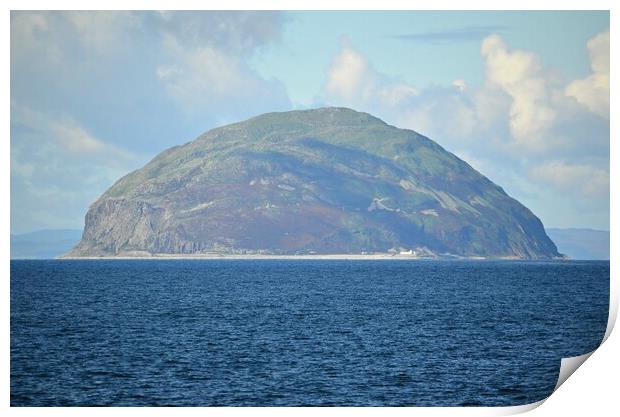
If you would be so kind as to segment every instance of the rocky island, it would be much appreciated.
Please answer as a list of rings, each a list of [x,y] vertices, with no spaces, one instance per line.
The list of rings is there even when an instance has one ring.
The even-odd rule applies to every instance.
[[[260,254],[271,256],[340,256],[348,254],[394,254],[418,257],[447,256],[497,258],[548,259],[560,256],[555,245],[546,234],[541,221],[527,208],[505,193],[503,189],[433,141],[413,131],[394,127],[371,115],[344,108],[319,109],[265,114],[245,121],[210,130],[193,141],[164,151],[142,168],[121,178],[88,208],[82,240],[65,257],[198,256]]]

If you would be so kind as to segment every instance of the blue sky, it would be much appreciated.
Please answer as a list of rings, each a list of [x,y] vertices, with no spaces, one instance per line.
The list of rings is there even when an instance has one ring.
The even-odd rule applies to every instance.
[[[338,50],[340,36],[347,36],[361,53],[371,58],[377,70],[400,78],[419,87],[450,84],[454,79],[463,78],[473,85],[484,83],[484,63],[480,58],[480,44],[485,37],[497,32],[511,47],[527,50],[537,54],[545,67],[555,68],[569,79],[586,76],[590,71],[587,48],[577,47],[609,26],[609,18],[606,12],[583,13],[563,12],[500,12],[458,11],[378,12],[369,11],[349,12],[320,12],[292,12],[288,14],[289,23],[284,26],[283,40],[254,57],[253,65],[265,78],[274,76],[286,83],[290,95],[301,104],[310,104],[324,82],[325,69]]]
[[[458,155],[529,207],[549,227],[574,227],[609,228],[609,16],[608,12],[65,12],[11,12],[11,232],[19,233],[48,228],[82,228],[87,207],[119,177],[141,166],[164,149],[191,140],[208,129],[266,112],[332,105],[346,106],[373,114],[394,125],[423,133]]]

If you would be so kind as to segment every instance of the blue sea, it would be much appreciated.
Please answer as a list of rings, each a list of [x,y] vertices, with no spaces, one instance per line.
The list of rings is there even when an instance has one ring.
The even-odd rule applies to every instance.
[[[561,358],[588,353],[600,344],[607,324],[609,297],[609,262],[441,261],[124,260],[55,261],[11,261],[10,376],[11,406],[508,406],[534,402],[550,396],[556,383]]]

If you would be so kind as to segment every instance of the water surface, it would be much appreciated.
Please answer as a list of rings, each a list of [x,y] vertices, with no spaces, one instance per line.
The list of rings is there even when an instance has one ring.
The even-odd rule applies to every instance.
[[[556,384],[561,358],[590,352],[600,344],[607,323],[609,296],[609,262],[437,262],[433,261],[133,260],[65,261],[11,261],[11,406],[113,405],[118,406],[312,406],[316,405],[383,406],[520,405],[547,398]]]

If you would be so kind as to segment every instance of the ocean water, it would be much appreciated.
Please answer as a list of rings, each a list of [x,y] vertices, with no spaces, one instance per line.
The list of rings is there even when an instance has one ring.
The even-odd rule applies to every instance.
[[[609,262],[313,261],[104,260],[100,261],[11,261],[10,380],[11,406],[67,406],[90,405],[137,406],[396,406],[521,405],[549,396],[556,384],[561,358],[590,352],[600,344],[606,328],[609,298]]]

